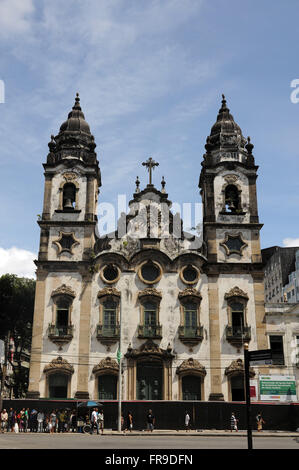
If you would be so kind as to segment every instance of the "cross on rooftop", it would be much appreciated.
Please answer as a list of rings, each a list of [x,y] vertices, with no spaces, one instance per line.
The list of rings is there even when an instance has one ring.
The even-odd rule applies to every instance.
[[[154,167],[159,165],[159,163],[154,161],[150,156],[149,159],[145,162],[142,163],[143,166],[146,166],[149,172],[149,183],[151,186],[152,182],[152,171],[154,168]]]

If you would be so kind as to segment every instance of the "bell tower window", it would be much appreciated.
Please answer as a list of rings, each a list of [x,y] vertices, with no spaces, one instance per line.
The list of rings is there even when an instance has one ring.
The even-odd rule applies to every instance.
[[[76,186],[72,183],[66,183],[63,188],[63,210],[73,210],[75,209],[76,199]]]
[[[230,184],[226,187],[225,192],[225,208],[226,212],[235,213],[236,213],[241,209],[240,205],[240,201],[239,192],[235,185]]]

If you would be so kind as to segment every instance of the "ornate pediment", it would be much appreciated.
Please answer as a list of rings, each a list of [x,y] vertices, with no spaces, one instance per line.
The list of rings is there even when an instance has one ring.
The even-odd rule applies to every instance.
[[[75,293],[70,287],[63,284],[63,285],[54,290],[51,295],[52,297],[60,295],[67,295],[71,297],[75,298],[76,294]]]
[[[201,294],[195,289],[191,287],[188,287],[186,288],[178,294],[179,300],[183,300],[185,299],[192,298],[192,300],[194,300],[198,302],[200,302],[202,298]]]
[[[184,360],[181,365],[177,368],[176,373],[179,375],[190,373],[201,375],[203,377],[207,374],[205,367],[200,364],[200,362],[192,358],[187,358],[189,359]]]
[[[94,374],[111,373],[115,374],[118,373],[119,369],[118,363],[113,359],[109,357],[107,357],[101,361],[100,362],[100,363],[95,366],[94,367],[92,371]]]
[[[225,374],[230,377],[243,374],[245,373],[244,364],[242,360],[243,359],[239,359],[232,361],[232,362],[225,370]],[[253,368],[251,366],[249,369],[249,374],[251,378],[255,376],[255,372]]]
[[[129,346],[128,349],[127,354],[126,352],[125,357],[130,358],[134,358],[136,359],[143,356],[160,358],[163,359],[171,359],[175,356],[171,353],[172,349],[169,344],[166,350],[165,350],[161,348],[155,343],[150,339],[143,343],[138,349],[134,349]]]
[[[224,297],[226,301],[228,299],[229,299],[233,297],[241,297],[247,300],[248,300],[248,296],[247,293],[246,293],[239,288],[240,287],[235,286],[235,287],[231,289],[228,293],[226,293]]]
[[[60,356],[56,357],[58,358],[52,360],[49,364],[45,366],[44,371],[45,375],[54,372],[59,372],[64,373],[70,375],[74,373],[74,369],[72,365],[66,360],[64,359]]]
[[[120,297],[121,293],[115,287],[107,286],[99,291],[97,297],[100,298],[108,296],[113,296]]]
[[[140,298],[148,296],[152,296],[156,297],[160,299],[162,298],[162,296],[161,292],[154,288],[146,288],[138,293],[138,298]]]

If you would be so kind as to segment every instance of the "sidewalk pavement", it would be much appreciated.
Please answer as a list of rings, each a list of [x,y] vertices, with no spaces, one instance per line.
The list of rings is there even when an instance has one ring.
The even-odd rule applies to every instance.
[[[136,430],[131,432],[127,431],[126,433],[107,429],[104,431],[104,435],[114,435],[137,436],[147,436],[151,435],[164,436],[174,436],[182,435],[186,436],[190,435],[195,436],[214,436],[220,436],[247,437],[247,430],[242,430],[230,432],[230,430],[214,430],[216,429],[208,430],[207,429],[201,430],[192,430],[187,432],[184,430],[163,430],[155,429],[152,433],[145,430]],[[251,435],[254,437],[295,437],[299,438],[299,432],[279,431],[264,430],[260,432],[253,430]]]

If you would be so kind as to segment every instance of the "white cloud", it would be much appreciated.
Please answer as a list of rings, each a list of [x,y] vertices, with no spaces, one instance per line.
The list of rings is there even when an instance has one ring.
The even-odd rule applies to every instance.
[[[5,37],[5,36],[29,32],[31,22],[30,20],[34,10],[33,0],[0,0],[0,35]]]
[[[299,238],[287,238],[283,239],[283,246],[286,247],[296,247],[298,246],[299,248]]]
[[[36,257],[36,254],[26,250],[15,247],[10,248],[6,249],[0,247],[0,275],[8,273],[17,275],[21,277],[35,278],[35,271],[36,267],[33,261]]]

